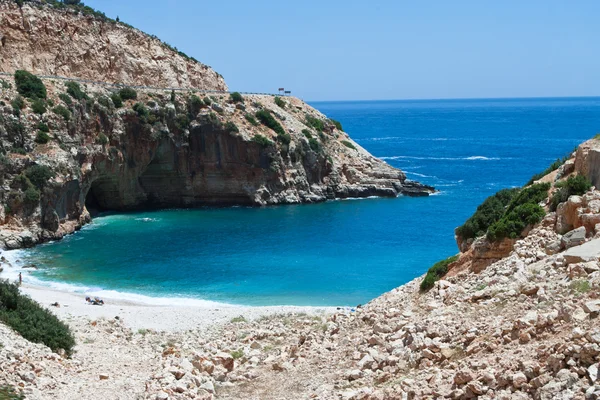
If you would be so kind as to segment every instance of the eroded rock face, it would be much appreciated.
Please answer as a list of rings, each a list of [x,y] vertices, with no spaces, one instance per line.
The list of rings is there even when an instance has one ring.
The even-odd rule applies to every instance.
[[[298,99],[286,98],[287,108],[281,109],[270,96],[245,96],[244,107],[236,107],[228,95],[214,96],[210,106],[204,103],[196,109],[190,109],[191,94],[181,93],[172,98],[170,93],[139,92],[137,101],[127,101],[122,108],[116,108],[109,99],[110,91],[103,87],[88,85],[87,89],[90,100],[74,101],[68,121],[51,111],[38,116],[25,107],[17,118],[9,105],[0,109],[0,147],[7,154],[0,168],[0,177],[4,189],[0,195],[0,204],[9,208],[0,222],[0,245],[10,248],[30,246],[41,241],[60,238],[89,221],[96,211],[219,205],[261,205],[317,202],[338,198],[379,196],[394,197],[399,195],[420,196],[433,192],[433,188],[407,180],[404,173],[373,157],[317,111]],[[53,175],[40,191],[40,202],[28,201],[25,196],[26,188],[22,176],[34,166],[46,166]],[[285,132],[283,136],[247,117],[262,110],[269,112]],[[60,104],[64,83],[47,81],[46,85],[50,100]],[[46,145],[34,142],[37,128],[41,122],[50,126],[52,138]],[[307,115],[323,122],[321,132],[306,125]],[[14,89],[5,91],[3,99],[7,104],[16,93]],[[14,148],[22,148],[26,154],[14,153]],[[19,134],[15,134],[15,126],[19,126]]]
[[[228,90],[223,77],[207,66],[183,56],[168,48],[159,40],[127,26],[76,13],[70,9],[58,10],[50,7],[25,3],[21,9],[12,1],[2,0],[0,4],[0,71],[11,73],[19,69],[24,69],[36,74],[62,76],[112,83],[161,87],[192,88],[223,91]]]

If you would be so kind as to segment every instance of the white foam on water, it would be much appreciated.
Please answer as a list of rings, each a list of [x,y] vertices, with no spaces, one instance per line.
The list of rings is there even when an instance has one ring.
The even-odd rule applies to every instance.
[[[504,158],[492,157],[479,156],[459,157],[430,157],[408,156],[384,156],[379,158],[383,160],[409,160],[413,159],[420,160],[436,160],[459,161],[490,161],[505,160],[514,159],[511,157]]]

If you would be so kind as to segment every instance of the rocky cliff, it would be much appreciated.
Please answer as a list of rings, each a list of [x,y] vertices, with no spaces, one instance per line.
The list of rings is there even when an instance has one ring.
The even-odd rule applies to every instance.
[[[206,90],[227,89],[221,77],[209,68],[174,52],[158,41],[131,28],[71,10],[40,5],[18,7],[11,2],[0,2],[1,68],[5,70],[28,69],[36,73],[66,75],[77,81],[38,77],[25,74],[25,84],[10,75],[0,81],[0,247],[17,248],[60,237],[80,227],[96,211],[213,205],[261,205],[315,202],[348,197],[427,195],[434,189],[408,180],[402,172],[375,158],[350,139],[337,122],[329,119],[297,98],[219,93],[207,94]],[[80,78],[139,85],[193,87],[199,90],[177,91],[142,88],[120,89]]]
[[[209,67],[190,58],[160,41],[126,25],[104,18],[85,14],[69,7],[53,7],[37,1],[25,2],[21,8],[12,0],[1,0],[0,5],[0,72],[12,73],[20,68],[36,74],[69,77],[112,83],[160,87],[192,88],[208,90],[227,91],[227,86],[221,76]]]

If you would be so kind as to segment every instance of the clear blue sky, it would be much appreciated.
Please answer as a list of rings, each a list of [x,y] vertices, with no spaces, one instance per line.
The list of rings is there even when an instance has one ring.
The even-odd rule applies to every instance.
[[[402,99],[561,96],[600,96],[600,0],[526,0],[487,1],[475,0],[433,1],[369,0],[257,0],[253,1],[157,0],[84,0],[86,4],[161,38],[221,73],[232,90],[271,92],[283,85],[305,100]]]

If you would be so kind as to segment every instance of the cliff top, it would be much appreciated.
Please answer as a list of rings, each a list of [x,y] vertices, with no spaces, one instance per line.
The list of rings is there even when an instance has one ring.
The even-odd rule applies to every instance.
[[[104,14],[82,4],[67,5],[54,0],[38,1],[24,1],[0,0],[0,71],[10,73],[23,69],[39,75],[61,76],[128,85],[191,88],[205,90],[228,91],[227,86],[222,76],[202,63],[160,40],[124,23],[108,18]]]

